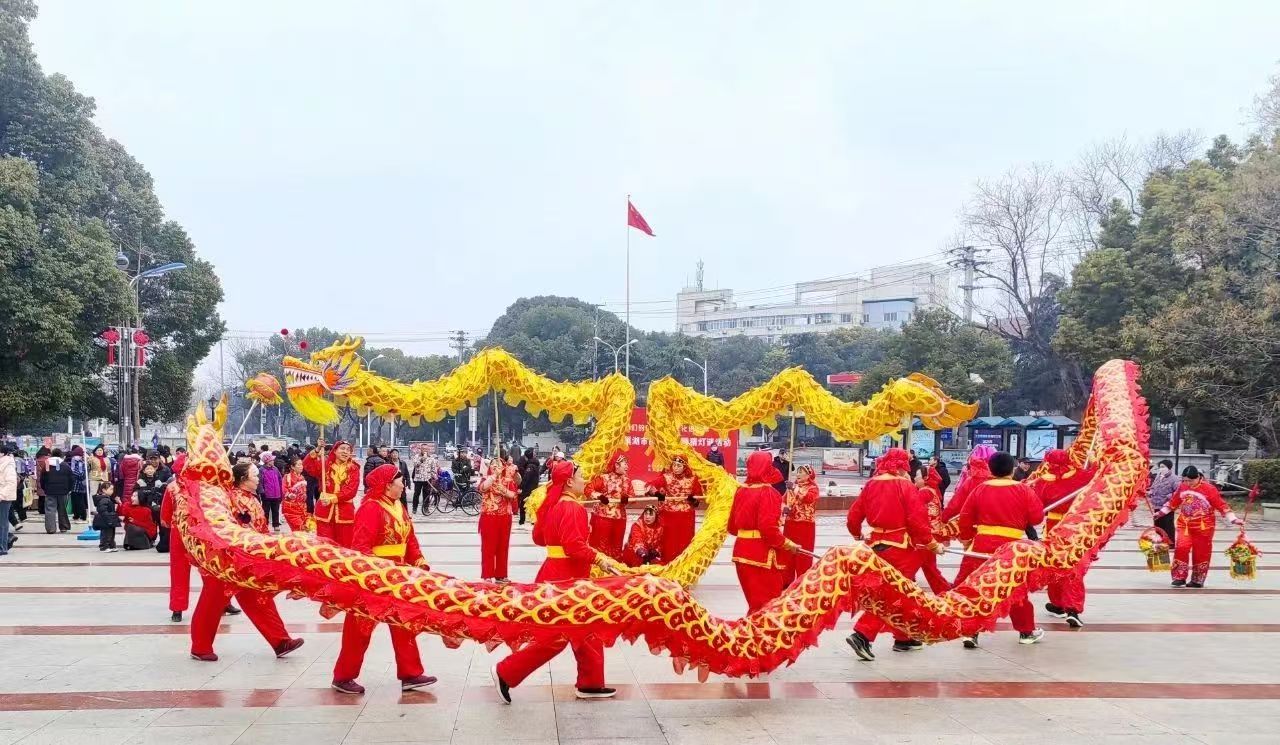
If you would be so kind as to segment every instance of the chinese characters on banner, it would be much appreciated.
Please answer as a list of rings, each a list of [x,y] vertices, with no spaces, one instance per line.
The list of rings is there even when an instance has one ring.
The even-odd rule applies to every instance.
[[[645,432],[647,421],[647,409],[637,406],[632,413],[630,429],[627,437],[629,470],[631,478],[648,478],[652,471],[652,454],[646,451],[649,445]],[[704,457],[709,453],[712,445],[717,445],[724,458],[725,470],[732,475],[736,472],[739,431],[734,430],[722,435],[714,430],[708,430],[696,436],[690,427],[682,425],[680,435],[682,442],[690,446]]]

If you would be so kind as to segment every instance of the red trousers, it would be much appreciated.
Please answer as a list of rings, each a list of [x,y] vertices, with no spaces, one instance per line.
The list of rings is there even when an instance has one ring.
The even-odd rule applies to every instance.
[[[1173,561],[1171,567],[1171,575],[1174,580],[1188,581],[1203,585],[1208,573],[1212,552],[1212,543],[1217,525],[1211,521],[1193,523],[1180,519],[1177,522],[1177,535]]]
[[[202,574],[203,586],[191,620],[191,654],[208,654],[213,652],[213,643],[229,598],[234,595],[246,615],[266,641],[273,649],[290,637],[276,607],[273,595],[248,589],[236,589],[211,576]]]
[[[1014,629],[1021,633],[1028,633],[1035,630],[1034,609],[1029,599],[1024,596],[1021,600],[1017,601],[1010,607],[1009,617]],[[990,553],[1000,546],[1013,540],[1002,536],[978,535],[974,540],[969,550],[979,553]],[[965,579],[982,565],[985,560],[974,557],[965,556],[962,560],[954,585],[960,585]]]
[[[748,607],[748,613],[753,612],[780,595],[786,586],[785,577],[786,570],[762,567],[741,563],[735,561],[735,567]]]
[[[913,548],[886,547],[877,552],[879,557],[894,567],[908,579],[914,581],[924,557],[924,552]],[[884,628],[886,624],[877,616],[864,612],[854,625],[854,630],[872,642]],[[910,637],[898,629],[893,629],[893,635],[896,641],[907,641]]]
[[[317,536],[328,539],[337,544],[344,547],[350,547],[352,541],[354,530],[354,523],[323,522],[317,521]]]
[[[1083,613],[1085,609],[1086,593],[1083,577],[1093,557],[1086,561],[1068,576],[1050,583],[1047,588],[1048,599],[1051,604],[1060,608],[1078,613]],[[1059,521],[1055,520],[1047,520],[1045,527],[1046,534],[1056,526]]]
[[[576,687],[580,689],[604,687],[604,647],[602,642],[594,638],[572,643],[552,633],[545,633],[538,636],[498,663],[497,670],[500,677],[508,686],[515,687],[530,675],[564,650],[566,646],[571,646],[577,662],[577,676]]]
[[[816,538],[816,523],[808,521],[788,521],[784,523],[784,536],[798,544],[803,550],[814,551]],[[797,576],[804,574],[812,565],[814,560],[808,556],[797,552],[791,558],[790,565],[785,569],[783,578],[784,588],[790,586]]]
[[[512,525],[512,515],[508,513],[480,514],[478,525],[480,537],[481,563],[481,576],[485,579],[508,578],[508,558]]]
[[[281,504],[281,511],[284,518],[291,530],[296,532],[304,530],[308,516],[307,512],[305,499],[286,497]]]
[[[344,620],[340,652],[334,667],[333,678],[334,682],[353,680],[359,676],[376,622],[347,613]],[[397,678],[404,680],[423,675],[424,671],[414,633],[401,627],[388,625],[396,662]]]
[[[677,558],[690,544],[695,534],[695,513],[692,509],[687,511],[661,511],[660,516],[660,522],[663,530],[661,544],[659,550],[662,563],[669,563]]]
[[[930,588],[934,594],[941,594],[951,589],[951,584],[940,571],[937,564],[937,555],[929,551],[923,551],[921,566],[922,573]]]
[[[191,564],[185,547],[177,530],[170,527],[169,571],[170,575],[169,608],[171,612],[182,612],[187,610],[189,606],[190,582],[190,574]]]
[[[625,540],[626,518],[612,518],[604,517],[598,514],[592,514],[590,525],[589,545],[616,560],[622,560],[622,553]]]

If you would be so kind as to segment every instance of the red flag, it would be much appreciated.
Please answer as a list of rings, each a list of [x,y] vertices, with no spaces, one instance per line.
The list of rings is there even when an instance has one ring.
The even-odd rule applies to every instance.
[[[628,199],[628,225],[641,231],[651,236],[655,235],[643,217]]]

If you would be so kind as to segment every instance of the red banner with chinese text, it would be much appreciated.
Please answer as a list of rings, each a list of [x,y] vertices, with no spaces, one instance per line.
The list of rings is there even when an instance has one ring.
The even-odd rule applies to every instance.
[[[713,445],[717,445],[724,458],[724,469],[731,475],[736,473],[738,453],[739,433],[736,429],[724,434],[709,429],[700,435],[695,435],[692,429],[682,424],[680,434],[681,441],[690,446],[705,458]],[[652,475],[652,454],[647,452],[649,445],[645,430],[647,425],[647,410],[642,407],[635,407],[632,412],[630,428],[627,438],[629,471],[632,477],[646,479]]]

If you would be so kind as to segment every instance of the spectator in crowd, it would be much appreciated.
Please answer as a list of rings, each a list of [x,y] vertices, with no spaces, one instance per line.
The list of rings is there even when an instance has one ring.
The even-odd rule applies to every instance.
[[[307,484],[306,494],[307,500],[307,511],[309,515],[314,513],[316,503],[320,496],[320,482],[317,477],[309,473],[304,468],[303,476]],[[298,460],[303,460],[315,449],[314,446],[308,445],[302,453]]]
[[[541,472],[541,466],[533,448],[527,448],[517,466],[520,473],[520,487],[518,501],[518,523],[522,525],[526,524],[526,512],[525,507],[527,499],[539,484]]]
[[[377,445],[371,445],[368,450],[362,473],[362,480],[367,477],[370,472],[379,465],[383,465],[386,461],[383,455],[381,446]]]
[[[114,494],[114,487],[111,481],[98,482],[94,503],[95,515],[92,525],[94,529],[99,531],[100,537],[99,548],[100,552],[116,552],[118,549],[116,545],[116,530],[120,527],[121,523],[117,510],[117,504]]]
[[[909,479],[914,482],[917,474],[923,472],[923,463],[916,450],[912,449],[910,452],[908,475]]]
[[[386,463],[395,466],[401,474],[403,484],[408,485],[411,481],[411,477],[408,465],[405,461],[401,460],[399,452],[395,447],[388,447],[384,450]],[[406,491],[402,491],[400,496],[401,502],[407,506],[408,500],[408,496]]]
[[[258,491],[263,507],[272,529],[278,531],[280,527],[281,505],[283,494],[282,479],[279,471],[275,466],[276,457],[270,452],[265,452],[261,454],[262,467],[259,473]]]
[[[781,476],[781,480],[773,485],[776,490],[781,494],[785,494],[787,490],[787,483],[792,466],[790,455],[786,448],[779,448],[776,452],[773,461],[773,466]]]
[[[451,466],[451,470],[453,474],[455,484],[461,494],[470,486],[471,478],[475,471],[470,457],[464,448],[458,450]]]
[[[1157,464],[1156,473],[1149,486],[1148,495],[1153,511],[1158,512],[1166,505],[1181,485],[1181,480],[1173,471],[1173,462],[1168,459],[1163,459]],[[1176,526],[1176,515],[1172,512],[1161,516],[1155,520],[1155,525],[1163,531],[1168,537],[1171,551],[1176,548],[1177,535]]]
[[[13,544],[17,539],[17,535],[10,536],[10,520],[13,506],[18,499],[18,486],[19,480],[17,463],[14,457],[15,448],[10,442],[0,443],[0,556],[6,555]]]
[[[45,493],[42,484],[42,477],[48,465],[48,459],[52,456],[49,447],[41,446],[37,451],[35,455],[35,464],[34,477],[36,486],[37,500],[37,511],[43,515],[45,512]]]
[[[940,483],[938,487],[939,495],[944,498],[951,482],[948,468],[936,452],[930,458],[929,463],[931,468],[936,471],[940,479]]]
[[[40,487],[44,495],[45,528],[47,533],[70,531],[70,523],[67,512],[68,500],[74,484],[74,477],[70,465],[64,460],[62,451],[56,448],[51,451],[40,479]]]
[[[85,522],[88,517],[88,482],[87,465],[83,448],[79,445],[74,445],[71,450],[71,456],[69,462],[73,477],[73,487],[70,496],[72,518],[73,522]]]
[[[414,460],[412,470],[412,480],[414,487],[412,502],[412,512],[418,512],[420,499],[425,509],[430,492],[429,486],[436,473],[436,464],[434,456],[430,454],[424,448],[419,450]]]
[[[106,453],[105,445],[100,444],[93,448],[86,462],[88,477],[88,490],[90,495],[98,495],[100,484],[111,482],[113,465]],[[91,508],[96,510],[96,497]]]
[[[1030,476],[1034,469],[1029,459],[1024,456],[1017,459],[1017,466],[1014,470],[1012,478],[1016,481],[1022,481],[1026,479]]]
[[[35,462],[33,457],[26,451],[15,447],[14,457],[18,473],[18,498],[14,503],[11,518],[15,532],[20,532],[23,528],[28,516],[27,507],[35,500],[36,488],[34,481]]]
[[[720,449],[718,444],[712,444],[707,456],[707,460],[715,465],[723,467],[724,465],[724,456]]]

